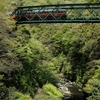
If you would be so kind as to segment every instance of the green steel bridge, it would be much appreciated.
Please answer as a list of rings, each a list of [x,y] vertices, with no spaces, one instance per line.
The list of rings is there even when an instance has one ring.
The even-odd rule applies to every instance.
[[[22,24],[39,23],[100,23],[100,3],[86,3],[82,4],[65,4],[49,5],[33,6],[18,7],[17,10],[16,8],[12,14],[12,17],[15,21],[16,19],[16,24]]]

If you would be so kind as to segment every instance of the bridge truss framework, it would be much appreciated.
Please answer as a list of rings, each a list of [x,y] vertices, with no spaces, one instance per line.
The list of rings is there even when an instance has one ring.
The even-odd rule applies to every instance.
[[[16,19],[16,23],[19,24],[35,23],[100,23],[100,3],[85,3],[83,4],[66,4],[52,5],[48,5],[36,6],[32,6],[18,7],[17,10],[16,8],[12,14],[13,15],[17,15],[18,17]],[[53,14],[51,13],[56,10],[56,11],[60,9],[64,9],[66,11],[62,13],[66,14],[66,18],[64,19],[61,17],[63,16],[55,17],[57,13]],[[41,17],[40,14],[41,11],[48,11],[48,13],[45,17]],[[30,14],[30,15],[34,13],[34,16],[30,17],[25,16],[28,14]],[[48,17],[50,14],[52,18],[50,19],[48,19]],[[38,19],[35,18],[35,16],[38,16]],[[26,20],[22,20],[22,19],[24,15],[24,19]],[[25,13],[22,13],[23,12]]]

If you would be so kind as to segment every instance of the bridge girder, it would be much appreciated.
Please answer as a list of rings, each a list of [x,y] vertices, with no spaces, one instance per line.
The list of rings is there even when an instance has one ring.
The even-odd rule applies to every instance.
[[[47,5],[35,6],[31,6],[19,7],[12,13],[12,17],[15,19],[17,24],[35,23],[100,23],[100,3],[87,3],[83,4],[67,4],[51,5]]]

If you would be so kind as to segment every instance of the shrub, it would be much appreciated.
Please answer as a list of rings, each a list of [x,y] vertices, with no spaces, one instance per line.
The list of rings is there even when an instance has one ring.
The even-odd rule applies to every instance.
[[[42,93],[37,95],[36,96],[34,100],[62,100],[60,98],[56,98],[52,96]]]
[[[95,70],[94,76],[90,79],[88,81],[85,87],[84,86],[84,91],[88,93],[89,97],[88,96],[87,100],[100,100],[100,65],[97,70]]]
[[[8,90],[6,86],[0,86],[0,100],[9,100],[8,91]]]
[[[20,97],[16,99],[13,100],[29,100],[30,96],[31,95],[25,94],[20,93],[22,92],[16,92],[16,94]]]
[[[14,87],[10,87],[8,88],[9,94],[9,100],[28,100],[30,97],[30,95],[26,94],[24,94],[20,92]]]
[[[43,92],[48,95],[52,97],[59,98],[61,98],[63,96],[61,92],[57,90],[57,88],[53,85],[49,83],[49,84],[44,85],[43,88]]]

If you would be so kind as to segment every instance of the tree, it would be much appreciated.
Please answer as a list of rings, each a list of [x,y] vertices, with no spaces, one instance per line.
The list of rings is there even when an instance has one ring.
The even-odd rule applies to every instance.
[[[87,100],[100,100],[100,79],[99,81],[100,73],[100,68],[99,66],[97,70],[95,70],[95,72],[92,78],[89,79],[86,85],[86,87],[84,87],[84,91],[88,93],[89,97],[88,96]]]

